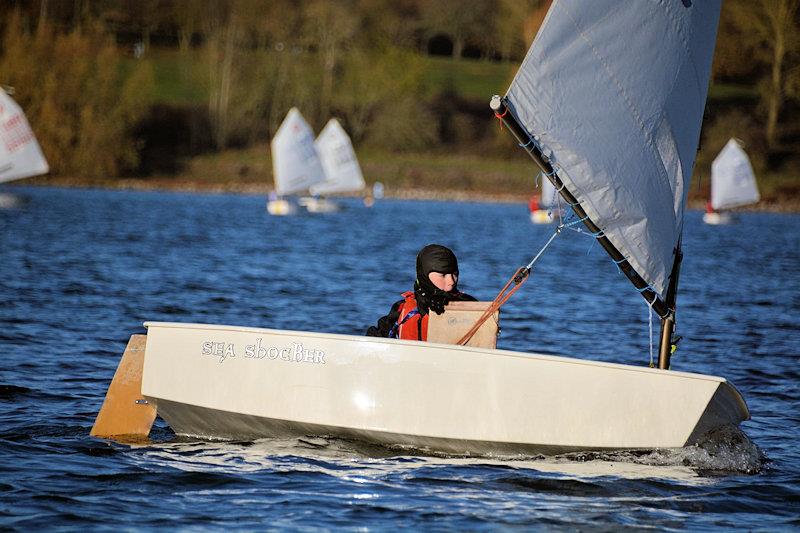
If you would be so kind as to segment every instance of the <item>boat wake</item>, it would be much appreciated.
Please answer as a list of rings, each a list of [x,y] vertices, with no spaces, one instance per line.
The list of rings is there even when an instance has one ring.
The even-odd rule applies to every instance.
[[[601,461],[628,463],[656,467],[687,467],[696,472],[699,476],[710,477],[737,474],[757,474],[763,469],[767,461],[766,457],[757,445],[743,432],[737,427],[725,426],[708,434],[696,445],[679,448],[673,448],[650,450],[627,450],[611,452],[582,452],[560,455],[557,459],[576,462]]]
[[[450,455],[402,446],[387,447],[328,436],[310,436],[299,438],[269,438],[246,442],[208,441],[179,437],[167,442],[151,442],[143,447],[151,460],[158,457],[181,469],[200,470],[216,467],[242,469],[249,471],[275,468],[293,470],[305,462],[348,465],[348,470],[356,465],[373,469],[379,464],[383,470],[393,464],[395,468],[416,468],[422,466],[494,465],[581,477],[610,476],[635,479],[656,478],[700,482],[716,477],[760,473],[767,461],[762,451],[737,427],[724,427],[709,434],[697,445],[681,448],[645,450],[598,451],[576,452],[553,456],[498,455],[484,456]]]

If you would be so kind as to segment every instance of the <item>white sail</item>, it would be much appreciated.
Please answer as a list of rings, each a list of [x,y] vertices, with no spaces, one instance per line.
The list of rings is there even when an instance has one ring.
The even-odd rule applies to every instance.
[[[324,180],[325,176],[318,154],[314,145],[314,136],[313,131],[297,109],[292,107],[272,140],[271,145],[273,164],[273,174],[277,195],[289,195],[306,189],[315,184]]]
[[[349,136],[336,119],[331,119],[319,135],[315,143],[316,149],[319,154],[326,177],[325,181],[312,186],[310,190],[312,194],[326,194],[359,191],[365,187],[365,181]]]
[[[22,110],[6,92],[0,89],[0,183],[44,174],[49,171],[49,167],[30,126]]]
[[[754,173],[748,157],[744,151],[734,139],[730,139],[723,149],[715,159],[712,164],[711,191],[711,204],[713,209],[718,210],[756,203],[760,198]]]
[[[562,180],[590,218],[647,283],[664,299],[675,251],[681,235],[686,196],[697,149],[720,10],[720,0],[676,0],[665,2],[602,0],[555,0],[507,95],[510,111],[543,148]]]
[[[558,202],[556,190],[551,181],[546,176],[541,176],[542,183],[541,184],[541,196],[539,204],[541,208],[545,209],[556,206]]]

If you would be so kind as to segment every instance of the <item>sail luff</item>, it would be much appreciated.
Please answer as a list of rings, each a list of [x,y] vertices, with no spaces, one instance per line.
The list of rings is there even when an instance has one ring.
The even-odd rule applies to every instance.
[[[655,292],[664,300],[682,229],[688,182],[692,172],[706,96],[720,7],[720,1],[639,2],[556,0],[506,95],[509,107],[527,135],[534,139],[570,193],[607,238]]]

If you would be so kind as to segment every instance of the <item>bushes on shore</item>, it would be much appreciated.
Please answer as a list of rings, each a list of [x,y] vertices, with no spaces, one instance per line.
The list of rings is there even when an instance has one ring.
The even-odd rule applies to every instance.
[[[24,109],[51,167],[51,173],[95,176],[113,176],[136,167],[139,160],[138,148],[133,130],[149,108],[154,84],[151,66],[145,62],[139,62],[129,69],[122,68],[122,54],[108,35],[92,27],[77,27],[66,33],[58,32],[46,22],[42,22],[33,30],[25,28],[19,13],[14,13],[6,23],[0,54],[0,83],[13,88],[13,97]]]

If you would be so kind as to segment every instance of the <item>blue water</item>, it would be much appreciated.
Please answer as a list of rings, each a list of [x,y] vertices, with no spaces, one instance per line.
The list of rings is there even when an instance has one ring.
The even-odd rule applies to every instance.
[[[750,440],[725,436],[703,448],[632,453],[500,458],[428,457],[412,450],[387,449],[323,438],[224,443],[178,440],[161,420],[156,424],[151,444],[132,447],[90,438],[89,432],[129,335],[142,332],[144,320],[216,323],[359,334],[413,283],[415,252],[429,241],[452,246],[461,260],[461,288],[482,299],[491,299],[517,266],[528,263],[553,229],[530,224],[523,205],[469,203],[382,201],[369,211],[351,200],[339,215],[280,218],[266,216],[262,197],[22,188],[12,190],[27,201],[0,213],[0,525],[17,529],[180,527],[199,529],[356,528],[494,529],[512,527],[616,530],[622,528],[696,529],[721,528],[784,530],[800,528],[800,357],[800,215],[744,213],[733,227],[704,226],[699,212],[687,213],[677,332],[684,337],[673,360],[673,369],[722,375],[739,387],[752,410],[752,420],[741,425]],[[559,236],[537,265],[532,278],[503,309],[500,347],[644,365],[649,361],[648,307],[603,251],[587,237],[568,232]]]

